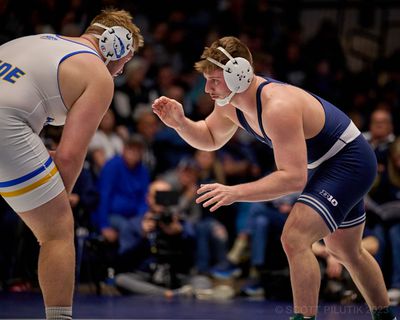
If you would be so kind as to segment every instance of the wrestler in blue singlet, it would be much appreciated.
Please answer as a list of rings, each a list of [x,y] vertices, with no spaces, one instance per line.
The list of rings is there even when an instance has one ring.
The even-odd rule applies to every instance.
[[[336,107],[327,101],[311,93],[321,104],[325,113],[325,124],[321,131],[314,137],[306,140],[308,161],[308,181],[298,201],[310,206],[318,212],[332,232],[339,228],[346,228],[358,225],[365,221],[365,211],[363,198],[370,188],[375,178],[377,170],[376,158],[371,148],[349,117]],[[243,128],[262,142],[272,147],[272,142],[266,134],[262,122],[262,115],[261,92],[266,85],[273,82],[284,84],[271,78],[265,78],[266,81],[259,85],[257,92],[257,113],[259,126],[263,136],[258,135],[249,125],[242,111],[236,109],[237,116]]]

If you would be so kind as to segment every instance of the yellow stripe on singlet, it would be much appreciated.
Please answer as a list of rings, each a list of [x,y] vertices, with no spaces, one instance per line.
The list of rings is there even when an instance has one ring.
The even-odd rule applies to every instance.
[[[52,178],[58,171],[56,166],[45,176],[39,180],[31,184],[20,189],[15,191],[5,192],[0,192],[0,195],[4,197],[13,197],[21,195],[26,193],[42,185]]]

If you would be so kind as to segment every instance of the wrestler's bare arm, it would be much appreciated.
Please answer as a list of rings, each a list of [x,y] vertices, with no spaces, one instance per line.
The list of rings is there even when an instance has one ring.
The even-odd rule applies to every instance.
[[[263,113],[263,121],[266,132],[272,141],[274,149],[274,153],[277,170],[263,178],[252,182],[231,186],[225,186],[217,183],[204,185],[199,188],[198,193],[202,195],[196,199],[197,204],[203,202],[204,207],[212,206],[209,211],[214,211],[224,205],[229,205],[236,202],[268,201],[292,193],[301,191],[305,186],[307,179],[307,158],[306,145],[303,130],[303,124],[301,111],[301,107],[294,102],[278,99],[275,96],[273,100],[268,102],[268,107],[267,111]]]
[[[239,201],[246,201],[269,200],[291,193],[301,191],[307,180],[307,152],[303,128],[303,122],[301,110],[301,106],[295,101],[291,101],[275,94],[273,100],[268,103],[268,109],[263,115],[263,120],[267,134],[272,141],[276,166],[277,170],[271,174],[261,179],[251,183],[240,185],[239,190]]]
[[[221,147],[234,135],[238,127],[232,120],[227,117],[223,108],[217,106],[205,120],[195,122],[185,116],[182,105],[175,100],[165,97],[161,97],[153,102],[153,110],[165,124],[175,129],[182,138],[193,147],[198,149],[210,151],[219,149]]]
[[[60,143],[55,153],[54,160],[58,168],[63,179],[66,190],[70,193],[82,168],[83,163],[86,155],[88,145],[106,111],[110,104],[112,99],[114,86],[112,78],[105,68],[92,68],[90,72],[86,87],[78,99],[73,104],[68,113]]]

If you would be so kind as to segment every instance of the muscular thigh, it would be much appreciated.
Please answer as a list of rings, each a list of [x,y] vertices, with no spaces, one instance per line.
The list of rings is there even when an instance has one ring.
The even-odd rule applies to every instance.
[[[311,207],[302,203],[298,202],[294,206],[288,217],[286,222],[284,228],[283,234],[287,237],[296,239],[297,242],[303,243],[309,245],[323,238],[328,235],[330,231],[324,221],[316,211]]]
[[[324,239],[325,244],[331,253],[341,260],[347,260],[346,257],[349,256],[355,256],[361,249],[362,236],[364,231],[365,223],[363,223],[358,225],[351,228],[341,229],[336,230],[335,232],[330,234],[326,237]]]
[[[73,237],[73,216],[71,208],[69,204],[68,197],[65,191],[64,191],[43,205],[31,210],[18,214],[24,222],[33,232],[40,243],[51,240],[70,239]]]

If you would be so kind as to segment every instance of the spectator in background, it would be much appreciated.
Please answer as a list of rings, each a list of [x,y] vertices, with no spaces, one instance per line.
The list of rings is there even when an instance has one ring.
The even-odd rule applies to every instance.
[[[316,34],[305,44],[304,55],[311,64],[318,63],[325,60],[329,66],[334,79],[337,72],[346,69],[347,63],[344,53],[344,51],[338,35],[338,31],[336,25],[330,19],[324,19],[320,24]]]
[[[191,156],[194,150],[171,128],[161,123],[160,129],[155,136],[154,145],[155,156],[158,160],[156,168],[156,173],[162,173],[177,167],[181,159]],[[162,81],[165,82],[165,86],[162,92],[166,92],[172,96],[178,101],[184,102],[185,98],[185,91],[182,85],[171,82],[171,79],[167,79]],[[167,78],[171,77],[170,72],[172,72],[168,66],[164,71],[168,74]]]
[[[176,189],[180,191],[181,197],[179,202],[180,210],[186,214],[186,219],[194,226],[196,237],[195,265],[197,274],[208,275],[213,267],[223,263],[227,254],[228,244],[228,233],[224,224],[219,221],[217,216],[211,214],[203,208],[198,206],[195,201],[197,196],[196,191],[200,183],[215,181],[225,181],[225,177],[220,163],[216,157],[216,153],[196,150],[194,156],[182,159],[179,163],[176,169],[168,171],[163,175],[163,179],[169,181]]]
[[[92,139],[90,143],[88,148],[95,172],[97,173],[101,170],[105,163],[107,161],[116,155],[121,155],[123,148],[123,140],[120,135],[117,134],[116,129],[115,117],[114,112],[110,109],[108,109],[100,123],[99,127]]]
[[[378,161],[378,170],[382,171],[387,162],[388,158],[388,152],[390,144],[394,141],[395,137],[393,131],[393,123],[391,114],[388,110],[384,109],[377,109],[372,112],[370,118],[369,127],[369,131],[364,132],[364,136],[374,150]]]
[[[111,243],[118,243],[118,254],[123,254],[131,248],[133,241],[132,226],[130,222],[132,218],[143,215],[147,210],[146,196],[150,180],[149,176],[149,172],[142,162],[144,143],[142,138],[137,135],[132,135],[124,144],[122,155],[117,155],[106,162],[99,175],[98,186],[100,197],[99,205],[94,216],[94,221],[105,240]]]
[[[250,143],[253,141],[252,137],[249,137],[238,130],[232,137],[218,152],[218,156],[222,164],[226,177],[227,184],[236,184],[250,181],[260,176],[261,171],[256,156],[250,147]]]
[[[232,208],[225,208],[216,216],[211,214],[206,208],[201,207],[201,215],[199,220],[195,224],[196,236],[197,242],[196,263],[197,271],[201,274],[209,274],[213,275],[214,268],[220,269],[224,264],[229,244],[229,228],[225,223],[224,219],[231,221],[231,216],[236,214]],[[226,174],[222,163],[218,157],[216,151],[212,151],[196,150],[192,157],[198,168],[198,176],[197,187],[202,184],[215,182],[226,183]]]
[[[199,165],[191,158],[185,158],[181,160],[176,168],[168,171],[161,176],[172,185],[174,189],[179,191],[180,195],[178,206],[181,213],[185,214],[185,219],[194,225],[198,222],[202,214],[202,209],[196,204],[195,200],[197,196],[196,191],[198,187],[199,179]]]
[[[175,208],[174,200],[167,198],[173,196],[171,184],[159,178],[150,184],[147,199],[149,210],[142,216],[134,217],[131,222],[132,226],[132,246],[124,260],[125,273],[118,274],[115,281],[119,287],[131,293],[147,295],[161,295],[169,298],[175,296],[191,293],[190,287],[186,286],[192,261],[193,243],[193,232],[191,226]]]
[[[198,172],[199,184],[205,183],[209,183],[213,181],[221,181],[221,183],[225,183],[226,179],[226,172],[221,161],[217,156],[217,151],[211,151],[197,150],[194,152],[193,159],[198,167]]]
[[[155,138],[160,129],[160,124],[159,120],[149,108],[143,108],[136,113],[135,120],[135,130],[144,140],[145,145],[143,157],[143,162],[148,169],[151,175],[152,179],[157,175],[156,169],[158,160],[156,156],[155,157],[154,142]]]
[[[147,73],[149,66],[146,60],[142,57],[138,57],[138,61],[131,60],[125,68],[125,83],[116,89],[113,101],[113,109],[116,115],[116,123],[119,125],[125,125],[131,132],[134,128],[135,112],[142,106],[146,106],[155,98],[159,96],[156,91],[151,89],[146,81]]]
[[[252,203],[250,210],[250,215],[247,228],[249,237],[250,251],[250,271],[249,278],[245,284],[241,288],[242,293],[249,296],[264,294],[268,296],[287,295],[287,290],[283,288],[281,292],[274,293],[267,280],[263,278],[263,274],[267,274],[278,270],[281,271],[288,268],[288,265],[280,239],[285,222],[297,199],[300,194],[296,193],[273,200],[269,203]]]
[[[384,261],[390,263],[388,282],[390,283],[389,296],[392,305],[398,305],[400,302],[400,138],[396,138],[389,148],[388,162],[383,171],[379,173],[375,184],[369,195],[374,203],[374,209],[381,219],[385,228],[383,234],[386,235],[387,243],[391,256]]]
[[[233,277],[239,274],[238,268],[243,262],[243,257],[246,251],[250,251],[250,270],[249,277],[241,289],[242,293],[248,296],[257,296],[266,294],[264,287],[268,287],[268,283],[264,283],[262,277],[262,273],[273,270],[280,269],[287,267],[287,263],[282,246],[280,242],[280,236],[289,213],[300,194],[291,194],[293,195],[284,196],[267,203],[251,203],[248,209],[249,213],[248,218],[243,229],[236,239],[233,247],[229,252],[227,256],[228,265],[225,269],[215,270],[212,275],[217,278],[224,279]]]
[[[178,79],[176,73],[170,64],[165,64],[159,67],[156,77],[156,82],[154,88],[157,92],[158,97],[159,96],[172,93],[175,98],[179,100],[182,100],[183,96],[183,94],[179,92],[180,93],[174,94],[176,93],[170,91],[171,89],[177,85],[177,81]]]
[[[74,214],[75,220],[75,225],[83,227],[89,229],[93,229],[91,216],[96,209],[99,202],[99,194],[92,171],[90,167],[90,163],[87,161],[85,161],[84,165],[71,194],[69,196],[69,200]]]
[[[367,225],[374,233],[376,237],[378,237],[380,245],[375,257],[381,267],[385,267],[386,253],[388,243],[388,239],[386,235],[385,224],[380,215],[379,214],[379,208],[375,208],[384,203],[390,199],[392,200],[393,193],[387,190],[388,185],[387,180],[389,153],[389,149],[395,138],[393,131],[393,125],[392,116],[389,110],[385,108],[377,108],[371,113],[369,123],[369,130],[363,133],[364,136],[374,150],[378,163],[378,175],[372,188],[366,198]]]
[[[193,96],[194,101],[192,110],[188,110],[188,111],[194,119],[198,120],[202,119],[207,116],[212,112],[213,104],[212,100],[211,99],[208,95],[203,92],[198,93],[193,90],[191,93]]]
[[[259,176],[260,172],[260,168],[258,164],[254,153],[242,132],[237,131],[228,143],[222,147],[220,151],[218,152],[226,178],[227,184],[231,185],[239,183],[243,183],[251,180]],[[236,219],[234,228],[228,228],[228,232],[234,240],[233,245],[229,253],[226,263],[218,265],[212,272],[215,277],[220,278],[230,274],[238,277],[240,273],[237,267],[242,258],[242,256],[249,246],[247,224],[249,220],[251,203],[245,202],[241,202],[231,206],[231,210],[235,213]],[[229,212],[229,220],[232,221],[232,212]],[[206,181],[205,183],[209,183],[213,181]],[[249,141],[253,140],[250,137]]]
[[[384,69],[377,72],[384,71],[378,76],[380,77],[374,76],[380,79],[380,86],[378,92],[380,99],[390,106],[390,109],[395,120],[396,128],[397,135],[400,131],[400,98],[399,94],[400,90],[400,48],[397,48],[387,59],[383,61],[385,65]]]

